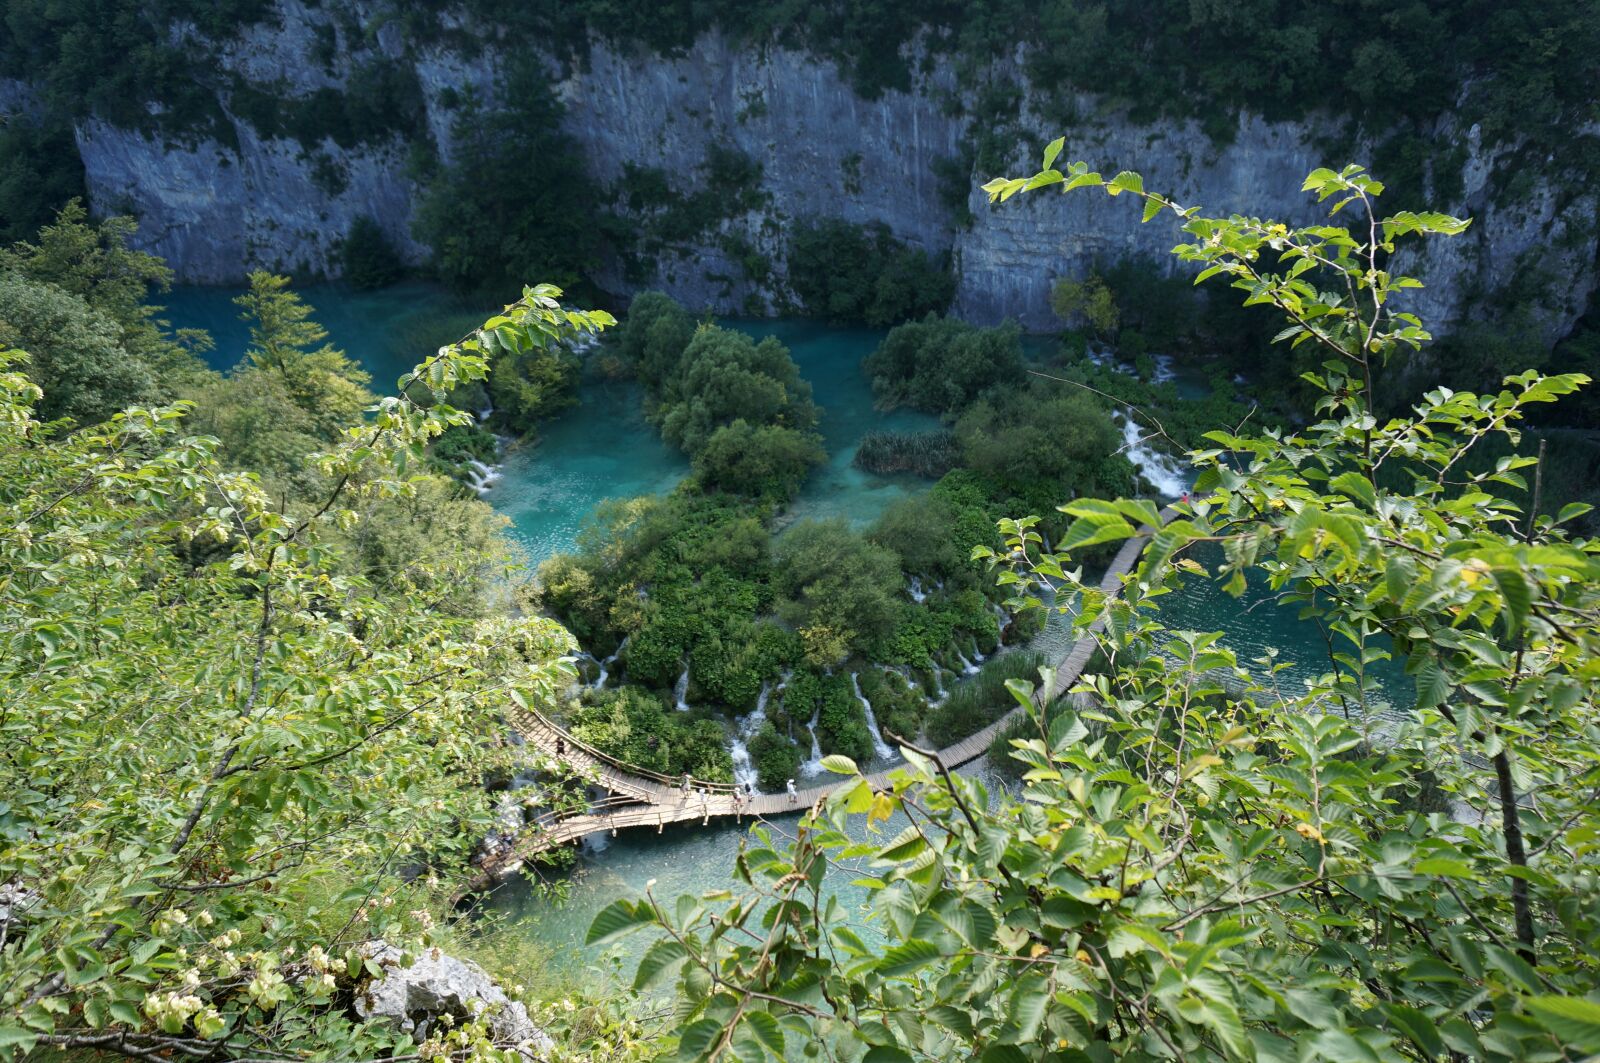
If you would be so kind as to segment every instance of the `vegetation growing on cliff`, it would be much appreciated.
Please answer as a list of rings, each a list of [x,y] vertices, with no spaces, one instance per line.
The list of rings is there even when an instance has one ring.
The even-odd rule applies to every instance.
[[[840,324],[863,324],[873,327],[884,327],[945,310],[955,293],[948,255],[934,255],[905,245],[885,225],[855,225],[836,218],[797,227],[790,235],[787,259],[788,281],[806,314]]]

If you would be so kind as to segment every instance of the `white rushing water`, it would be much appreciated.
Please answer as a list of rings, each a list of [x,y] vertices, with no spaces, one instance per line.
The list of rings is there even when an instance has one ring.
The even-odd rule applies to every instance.
[[[626,647],[631,636],[625,636],[618,645],[616,651],[603,660],[598,661],[599,669],[598,676],[591,685],[594,689],[598,689],[604,686],[609,673],[609,669],[617,660]]]
[[[1119,421],[1124,441],[1123,451],[1142,476],[1165,498],[1176,498],[1189,490],[1189,483],[1186,472],[1177,459],[1150,446],[1137,423],[1125,413],[1120,411],[1113,415]]]
[[[822,763],[823,756],[813,723],[806,724],[811,738],[810,757],[800,766],[799,771],[802,776],[809,778],[822,774],[823,770]]]
[[[873,743],[875,757],[880,761],[887,761],[897,758],[898,752],[884,740],[870,702],[860,691],[858,673],[852,672],[851,677],[852,688],[856,697],[863,709],[867,726]]]
[[[486,494],[502,477],[502,467],[498,465],[489,465],[476,459],[469,459],[467,463],[468,467],[468,474],[466,480],[466,485],[480,495]]]
[[[748,743],[760,729],[767,717],[767,707],[770,694],[770,683],[763,683],[755,709],[741,722],[730,746],[735,783],[756,787],[758,780],[758,774],[749,754]]]
[[[980,670],[978,666],[965,656],[960,650],[956,650],[955,654],[962,666],[962,674],[969,675],[977,674]]]
[[[689,667],[686,661],[682,672],[674,687],[674,691],[677,712],[689,711],[690,706],[686,700],[689,678]]]
[[[922,604],[927,599],[927,594],[923,591],[921,582],[919,577],[911,576],[908,581],[908,594],[915,603]]]

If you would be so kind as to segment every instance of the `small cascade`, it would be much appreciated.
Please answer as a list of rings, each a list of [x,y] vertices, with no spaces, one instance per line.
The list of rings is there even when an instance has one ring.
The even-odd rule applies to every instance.
[[[962,666],[962,674],[969,675],[977,674],[980,670],[978,666],[966,657],[960,650],[956,650],[955,654]]]
[[[1164,497],[1175,498],[1188,491],[1188,482],[1183,469],[1174,457],[1151,448],[1141,434],[1139,427],[1126,413],[1119,412],[1113,416],[1119,420],[1124,441],[1123,451],[1142,476]]]
[[[603,688],[608,677],[610,666],[616,662],[628,643],[629,636],[625,636],[613,653],[605,659],[598,661],[599,669],[598,677],[591,683],[591,687],[595,689]]]
[[[948,696],[948,692],[943,685],[942,679],[943,667],[934,662],[931,672],[935,686],[933,704],[941,704]]]
[[[927,594],[923,591],[921,582],[919,577],[913,576],[908,580],[908,594],[915,603],[921,604],[927,600]]]
[[[683,670],[674,687],[675,703],[677,711],[688,711],[690,707],[686,700],[689,680],[689,665],[685,663]]]
[[[1177,376],[1173,356],[1169,354],[1154,355],[1155,368],[1151,378],[1153,383],[1158,384],[1173,381]]]
[[[864,712],[866,722],[873,744],[875,756],[880,761],[893,759],[897,755],[895,749],[886,742],[883,737],[870,702],[862,693],[859,686],[859,674],[854,672],[851,675],[852,689]]]
[[[476,459],[469,459],[467,463],[468,469],[465,481],[468,487],[480,495],[486,494],[502,477],[501,467],[497,465],[489,465]]]
[[[758,781],[758,775],[749,755],[748,744],[766,721],[768,700],[771,692],[771,683],[763,683],[755,709],[742,721],[730,746],[730,754],[733,764],[734,779],[737,784],[755,787]]]
[[[578,667],[578,662],[585,660],[598,664],[597,659],[589,652],[579,648],[567,657],[578,670],[579,674],[576,678],[576,682],[581,686],[584,682],[581,668]]]
[[[811,737],[811,749],[809,759],[800,766],[799,771],[801,776],[809,778],[822,774],[824,770],[822,764],[823,756],[813,723],[806,724]]]

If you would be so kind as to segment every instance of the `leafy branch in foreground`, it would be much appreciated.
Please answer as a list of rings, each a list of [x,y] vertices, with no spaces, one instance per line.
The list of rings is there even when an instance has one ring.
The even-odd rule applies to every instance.
[[[1025,768],[1022,794],[993,793],[915,748],[883,791],[857,776],[803,821],[798,844],[784,852],[764,837],[738,858],[741,893],[665,905],[624,903],[595,923],[602,935],[648,925],[666,932],[640,965],[640,985],[674,973],[682,1015],[678,1059],[780,1059],[797,1045],[836,1060],[1329,1060],[1576,1060],[1600,1051],[1596,840],[1600,831],[1600,728],[1595,711],[1600,645],[1600,549],[1563,531],[1575,508],[1549,519],[1516,502],[1537,459],[1512,456],[1476,473],[1466,458],[1492,436],[1515,444],[1526,412],[1587,384],[1582,376],[1515,375],[1494,395],[1431,391],[1408,417],[1380,422],[1371,414],[1371,365],[1428,338],[1419,321],[1389,308],[1390,295],[1415,283],[1382,267],[1404,236],[1459,233],[1467,223],[1432,214],[1375,215],[1379,185],[1358,169],[1312,173],[1307,189],[1367,209],[1360,236],[1332,225],[1297,228],[1249,217],[1208,218],[1145,190],[1134,173],[1104,181],[1081,163],[1055,172],[1056,142],[1037,178],[991,183],[994,198],[1054,185],[1142,196],[1147,220],[1171,211],[1195,240],[1176,250],[1288,318],[1282,339],[1322,346],[1330,359],[1309,381],[1323,393],[1317,422],[1293,434],[1213,435],[1191,458],[1198,472],[1191,500],[1163,514],[1152,501],[1079,499],[1062,508],[1074,520],[1056,551],[1045,551],[1033,516],[1003,522],[1004,551],[975,550],[997,566],[1017,608],[1071,608],[1102,659],[1045,718],[1058,675],[1012,686],[1035,726],[1011,745]],[[1161,597],[1207,579],[1241,593],[1252,578],[1329,632],[1326,672],[1294,686],[1277,660],[1241,661],[1220,634],[1170,629],[1161,624]],[[1140,537],[1143,555],[1116,596],[1081,578],[1080,550]],[[859,931],[821,881],[828,864],[850,866],[869,895],[881,941]],[[1384,687],[1380,664],[1403,658],[1408,680]]]
[[[320,499],[284,507],[254,478],[219,466],[215,439],[182,436],[185,405],[135,410],[61,438],[31,414],[39,393],[18,371],[21,352],[0,352],[0,900],[0,1055],[46,1047],[98,1049],[148,1059],[393,1057],[513,1058],[513,1046],[495,1044],[480,1018],[421,1050],[399,1033],[346,1018],[352,993],[377,971],[363,944],[379,937],[409,950],[433,943],[425,891],[406,880],[453,874],[494,822],[482,781],[520,766],[522,754],[496,738],[506,698],[552,703],[567,680],[571,636],[547,619],[443,617],[407,594],[384,594],[340,565],[331,543],[361,520],[355,499],[408,494],[428,440],[469,417],[444,401],[457,385],[484,378],[490,353],[556,344],[611,324],[610,315],[564,310],[557,290],[543,285],[424,363],[316,462],[324,479]],[[428,564],[453,565],[446,543]],[[558,773],[544,799],[563,799]]]

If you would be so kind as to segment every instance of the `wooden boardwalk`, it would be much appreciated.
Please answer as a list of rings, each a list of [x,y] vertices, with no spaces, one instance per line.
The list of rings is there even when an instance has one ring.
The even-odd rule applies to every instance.
[[[482,861],[476,886],[481,887],[509,878],[532,855],[597,832],[653,826],[660,832],[669,823],[692,822],[708,823],[712,818],[761,818],[805,811],[850,781],[842,777],[789,794],[758,794],[751,798],[737,798],[732,784],[691,780],[687,792],[679,780],[622,763],[585,744],[538,711],[511,706],[506,717],[527,745],[567,764],[590,783],[614,795],[583,813],[560,816],[546,814],[536,818],[518,837]],[[1067,691],[1078,678],[1098,645],[1095,636],[1104,623],[1097,618],[1085,636],[1075,641],[1056,665],[1055,681],[1051,688],[1037,691],[1036,700],[1042,706]],[[1023,712],[1019,705],[989,726],[937,752],[941,761],[952,769],[985,755],[997,735]],[[1151,532],[1146,530],[1127,541],[1104,573],[1099,590],[1112,597],[1121,594],[1124,577],[1135,565]],[[866,776],[874,789],[887,788],[892,768]],[[1171,518],[1171,508],[1161,513],[1163,523]]]

